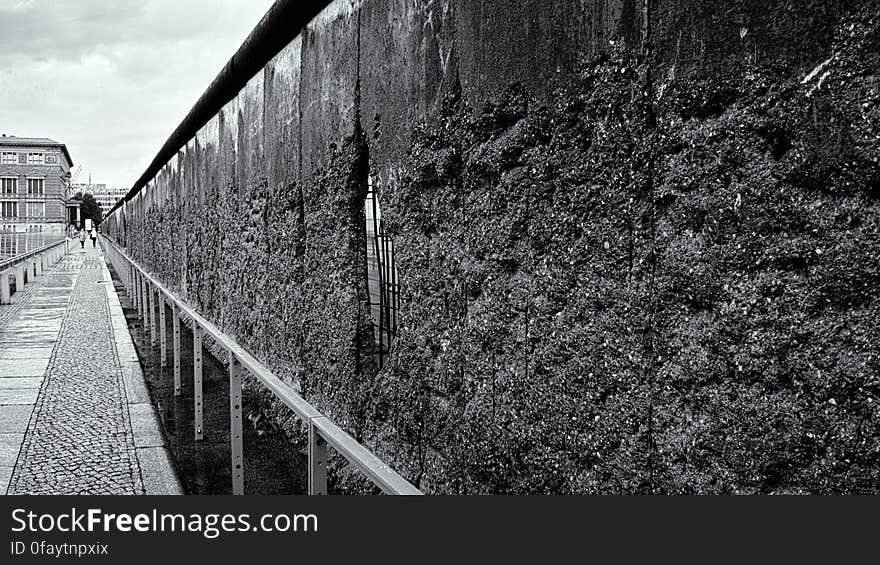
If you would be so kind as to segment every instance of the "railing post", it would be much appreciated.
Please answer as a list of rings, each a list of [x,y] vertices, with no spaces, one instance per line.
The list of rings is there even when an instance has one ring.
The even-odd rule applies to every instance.
[[[230,354],[229,375],[230,399],[230,431],[231,451],[232,495],[242,495],[244,483],[243,478],[243,451],[242,428],[242,404],[241,381],[241,368],[239,360],[234,355]]]
[[[147,337],[149,332],[149,319],[148,300],[147,291],[148,293],[146,278],[142,272],[140,276],[141,291],[143,324],[145,332],[144,336]]]
[[[146,337],[147,324],[146,323],[146,303],[145,305],[146,294],[144,286],[143,276],[139,271],[137,275],[137,279],[139,302],[139,317],[143,320],[144,336]]]
[[[141,280],[143,288],[144,308],[144,326],[147,331],[145,335],[149,336],[149,342],[152,343],[152,338],[151,334],[152,328],[150,316],[152,305],[150,284],[147,279],[143,274]]]
[[[11,271],[7,270],[0,273],[0,304],[6,305],[11,303],[11,292],[9,278]]]
[[[193,349],[194,369],[194,418],[195,440],[200,442],[203,438],[203,408],[202,404],[203,400],[202,365],[202,343],[203,339],[201,327],[193,320],[193,327],[194,345]]]
[[[159,291],[158,296],[159,317],[160,333],[160,349],[161,365],[163,368],[167,366],[167,341],[166,318],[166,304],[164,296]]]
[[[149,295],[148,300],[148,304],[150,311],[149,315],[150,331],[150,342],[152,346],[155,346],[158,340],[156,312],[157,303],[156,290],[148,281],[148,291]]]
[[[308,495],[327,495],[327,470],[328,450],[326,441],[321,438],[319,434],[312,417],[309,421],[308,483]]]
[[[182,394],[181,379],[181,344],[180,313],[176,302],[173,306],[173,337],[174,359],[174,396],[178,397]]]
[[[15,269],[16,283],[16,293],[20,293],[23,292],[25,285],[25,266],[20,265]]]
[[[129,264],[129,293],[132,298],[132,306],[139,309],[139,298],[137,290],[137,280],[136,273],[135,269],[133,265]]]

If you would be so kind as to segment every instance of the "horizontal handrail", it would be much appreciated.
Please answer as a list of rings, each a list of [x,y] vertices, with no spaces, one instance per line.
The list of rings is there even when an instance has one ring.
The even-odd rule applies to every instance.
[[[369,478],[372,482],[386,493],[405,494],[423,494],[375,455],[360,444],[347,433],[326,417],[320,416],[311,420],[318,430],[322,438]]]
[[[0,271],[4,270],[28,259],[50,250],[60,245],[68,242],[68,240],[65,236],[65,238],[56,242],[47,245],[41,248],[7,259],[0,261]]]
[[[137,271],[143,279],[168,301],[174,305],[182,316],[189,318],[203,333],[208,335],[230,355],[230,367],[236,360],[255,378],[271,391],[283,403],[295,413],[297,417],[351,464],[365,475],[386,494],[405,495],[422,495],[420,491],[347,433],[322,414],[295,391],[272,373],[268,368],[212,323],[200,315],[189,305],[173,293],[129,256],[113,241],[101,233],[102,241]],[[310,471],[313,464],[310,448]]]

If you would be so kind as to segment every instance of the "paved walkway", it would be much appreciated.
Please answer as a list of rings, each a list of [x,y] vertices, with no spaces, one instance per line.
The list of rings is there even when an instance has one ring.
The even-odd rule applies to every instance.
[[[19,494],[158,494],[181,492],[154,412],[148,396],[119,302],[99,247],[81,252],[78,247],[21,293],[12,306],[0,307],[0,493]]]

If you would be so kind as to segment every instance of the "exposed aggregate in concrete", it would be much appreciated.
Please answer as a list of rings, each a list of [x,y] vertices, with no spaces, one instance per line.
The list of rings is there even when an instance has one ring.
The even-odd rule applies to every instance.
[[[878,424],[880,349],[874,335],[880,314],[874,292],[880,280],[878,50],[880,20],[868,9],[837,25],[834,56],[821,87],[777,61],[724,64],[682,77],[659,74],[645,99],[645,69],[623,49],[593,59],[574,82],[555,91],[550,105],[537,103],[516,86],[496,103],[472,110],[453,96],[441,117],[417,130],[403,181],[381,193],[397,246],[403,291],[402,334],[391,362],[378,381],[374,421],[383,453],[430,492],[876,492],[880,479],[880,430]]]
[[[878,29],[875,2],[828,3],[668,2],[656,3],[656,60],[643,58],[650,45],[616,44],[584,62],[578,74],[549,83],[540,97],[522,84],[511,84],[502,97],[478,105],[454,90],[438,113],[414,128],[406,159],[394,164],[397,178],[378,185],[383,211],[395,238],[402,286],[401,334],[388,366],[377,374],[364,350],[364,278],[357,210],[364,152],[382,141],[357,135],[327,149],[324,166],[271,186],[253,164],[267,149],[252,141],[259,107],[245,101],[222,114],[217,148],[199,144],[169,168],[159,187],[131,205],[122,241],[158,275],[405,476],[430,493],[633,493],[876,492],[880,479],[878,307],[873,291],[880,282]],[[295,420],[277,402],[270,410],[298,438]]]

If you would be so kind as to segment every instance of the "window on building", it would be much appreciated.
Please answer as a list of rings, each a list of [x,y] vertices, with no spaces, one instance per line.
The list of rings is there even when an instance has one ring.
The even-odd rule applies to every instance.
[[[19,164],[24,164],[26,165],[28,161],[28,155],[25,153],[20,153],[18,156],[18,160]]]
[[[49,165],[53,165],[58,164],[58,160],[56,155],[47,154],[45,157],[45,164]]]
[[[27,202],[27,216],[31,218],[45,218],[45,202]]]
[[[0,217],[5,218],[18,218],[18,202],[0,202]]]
[[[17,153],[11,152],[2,152],[2,164],[18,164],[18,157]]]
[[[41,196],[45,194],[45,179],[27,179],[27,195],[39,195]]]
[[[44,162],[44,155],[41,153],[30,153],[28,156],[28,165],[42,165]]]
[[[9,194],[13,195],[18,193],[18,178],[0,178],[0,193],[5,195]]]

